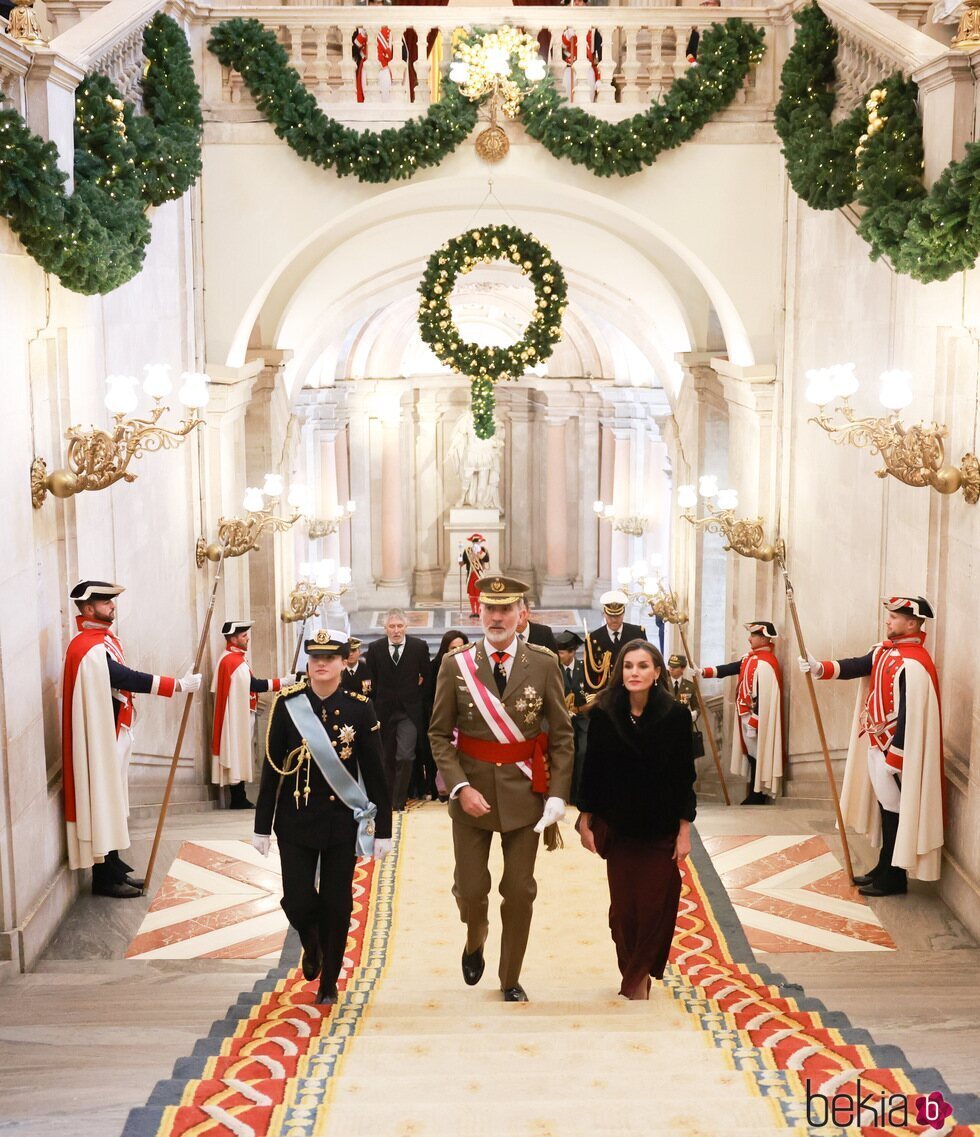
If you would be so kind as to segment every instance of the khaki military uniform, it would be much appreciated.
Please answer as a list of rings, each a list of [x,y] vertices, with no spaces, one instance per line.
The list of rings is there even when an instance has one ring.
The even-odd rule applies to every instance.
[[[668,676],[667,681],[669,690],[675,699],[687,707],[691,714],[693,719],[697,719],[699,712],[695,684],[690,679],[682,678],[677,684],[677,690],[675,690],[675,681]]]
[[[492,833],[500,832],[504,858],[504,871],[500,886],[502,898],[501,988],[517,985],[529,930],[536,887],[533,873],[540,837],[532,828],[542,816],[545,795],[533,792],[530,780],[516,764],[500,764],[467,756],[463,739],[458,750],[453,743],[454,730],[492,745],[497,740],[475,705],[462,675],[458,654],[472,652],[478,677],[492,694],[498,692],[484,639],[450,652],[443,660],[437,680],[429,733],[432,752],[444,782],[451,792],[464,781],[484,795],[491,812],[477,819],[465,813],[457,797],[449,802],[456,858],[454,890],[462,921],[467,925],[467,953],[480,949],[487,938],[490,879],[487,868]],[[529,739],[548,729],[549,796],[569,799],[574,757],[573,727],[565,704],[562,677],[552,652],[533,644],[519,643],[501,700],[509,716]]]

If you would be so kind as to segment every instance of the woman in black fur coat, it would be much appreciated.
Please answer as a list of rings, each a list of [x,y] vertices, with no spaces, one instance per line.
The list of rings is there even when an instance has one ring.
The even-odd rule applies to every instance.
[[[579,797],[581,840],[586,849],[605,858],[610,892],[609,922],[622,978],[620,994],[631,999],[648,999],[652,976],[662,978],[672,940],[681,890],[680,864],[691,850],[690,827],[696,816],[695,775],[690,712],[672,698],[667,687],[665,662],[657,647],[639,638],[627,644],[618,657],[609,684],[590,714],[588,742]]]

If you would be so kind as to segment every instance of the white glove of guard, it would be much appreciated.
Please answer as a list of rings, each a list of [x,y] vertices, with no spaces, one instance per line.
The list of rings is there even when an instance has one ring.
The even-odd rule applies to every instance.
[[[538,823],[534,827],[534,831],[540,834],[550,825],[559,822],[564,818],[566,810],[566,804],[564,800],[558,797],[550,797],[546,799],[542,816]]]
[[[699,679],[705,679],[705,668],[698,665],[692,663],[691,666],[694,673]]]
[[[190,693],[197,692],[200,688],[202,684],[202,675],[189,671],[177,681],[179,692]]]
[[[808,653],[806,659],[799,657],[798,662],[799,669],[803,673],[811,673],[815,679],[820,679],[823,675],[823,667],[821,662]]]
[[[253,833],[252,838],[252,846],[264,857],[268,857],[271,846],[271,836]]]
[[[296,675],[292,673],[279,677],[278,681],[281,688],[285,687],[292,684],[296,681]]]
[[[374,841],[373,852],[373,860],[381,862],[390,853],[392,846],[392,838],[378,839],[377,837]]]

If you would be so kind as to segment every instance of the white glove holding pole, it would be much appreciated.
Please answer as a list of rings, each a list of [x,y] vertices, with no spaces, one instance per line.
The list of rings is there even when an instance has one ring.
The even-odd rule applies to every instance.
[[[193,693],[198,691],[202,684],[202,675],[189,671],[177,681],[179,691],[185,693]]]
[[[812,674],[814,678],[821,679],[823,675],[823,666],[821,662],[814,657],[808,652],[806,659],[800,657],[798,660],[798,665],[801,672],[805,674],[808,673]]]
[[[252,846],[264,857],[268,857],[271,846],[271,836],[253,833],[252,838]]]
[[[391,838],[380,839],[376,838],[374,841],[373,852],[373,859],[378,862],[383,861],[386,856],[391,852],[392,842]]]
[[[279,677],[278,681],[281,689],[294,683],[296,680],[296,675],[292,673]]]
[[[564,818],[566,810],[566,804],[564,800],[558,797],[549,797],[546,801],[541,819],[534,827],[534,831],[540,834],[550,825],[555,824]]]

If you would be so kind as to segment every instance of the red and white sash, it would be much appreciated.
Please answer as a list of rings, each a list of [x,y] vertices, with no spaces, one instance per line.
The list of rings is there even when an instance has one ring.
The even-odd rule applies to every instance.
[[[510,716],[498,696],[487,687],[478,676],[472,652],[462,650],[456,657],[461,674],[480,714],[498,742],[505,743],[514,743],[527,741],[526,737]],[[531,762],[519,760],[516,764],[529,779],[533,778]]]

